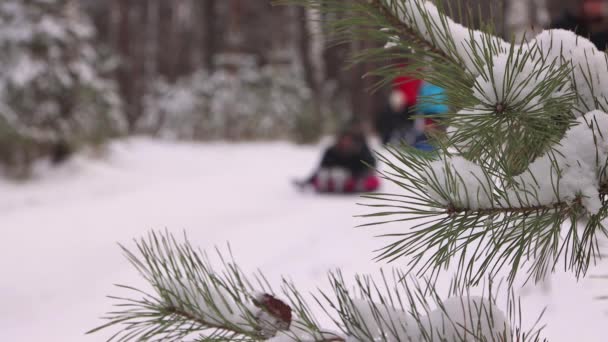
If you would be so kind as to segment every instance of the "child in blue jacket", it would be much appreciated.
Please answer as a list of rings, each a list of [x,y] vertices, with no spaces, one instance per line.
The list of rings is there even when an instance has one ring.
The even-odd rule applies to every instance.
[[[419,91],[416,112],[420,115],[430,115],[435,116],[439,114],[444,114],[448,112],[447,97],[444,89],[425,81],[421,86]],[[428,151],[432,151],[433,147],[428,141],[426,134],[429,130],[437,129],[437,118],[418,118],[415,123],[416,137],[416,141],[414,145],[417,149]]]

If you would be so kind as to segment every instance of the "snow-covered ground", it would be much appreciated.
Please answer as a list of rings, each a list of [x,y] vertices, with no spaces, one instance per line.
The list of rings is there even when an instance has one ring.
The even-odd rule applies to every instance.
[[[142,285],[141,280],[123,257],[116,243],[127,243],[153,229],[166,229],[180,235],[185,229],[192,243],[208,250],[230,243],[235,256],[244,270],[255,271],[258,267],[274,282],[282,275],[289,275],[304,293],[326,283],[325,271],[339,267],[347,274],[372,272],[382,266],[372,261],[373,250],[382,246],[382,240],[372,237],[381,232],[404,230],[404,225],[390,225],[378,228],[354,229],[355,225],[366,222],[352,216],[365,212],[355,197],[322,197],[295,191],[289,183],[292,178],[306,175],[317,161],[320,149],[279,143],[239,144],[181,144],[138,139],[113,143],[105,159],[78,157],[59,169],[42,169],[33,181],[23,184],[0,181],[0,341],[15,342],[51,341],[103,341],[110,335],[102,333],[85,337],[84,332],[100,324],[98,317],[111,308],[105,295],[118,293],[112,283]],[[532,290],[522,300],[525,318],[531,323],[543,307],[547,306],[545,335],[550,342],[571,341],[605,342],[608,304],[592,299],[599,295],[608,295],[608,280],[586,279],[577,284],[568,273],[553,276],[551,292]],[[601,274],[607,267],[597,267],[591,273]]]

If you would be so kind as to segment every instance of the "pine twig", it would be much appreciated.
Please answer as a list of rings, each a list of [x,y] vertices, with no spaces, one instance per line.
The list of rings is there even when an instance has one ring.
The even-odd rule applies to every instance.
[[[505,214],[521,214],[526,215],[546,211],[569,211],[574,209],[572,208],[582,208],[582,198],[578,195],[571,203],[561,202],[552,203],[552,204],[521,207],[505,207],[473,209],[462,207],[458,207],[452,204],[446,206],[445,214],[451,217],[457,214],[465,213],[470,214],[476,214],[481,216]],[[602,200],[608,196],[608,183],[602,183],[599,188],[599,195]]]
[[[249,331],[243,330],[236,331],[234,327],[227,326],[210,322],[200,318],[184,310],[178,308],[174,306],[169,306],[162,309],[168,314],[178,316],[186,320],[199,325],[208,329],[214,329],[233,332],[233,333],[238,334],[247,335],[253,338],[263,340],[264,336],[256,332]]]
[[[222,330],[226,331],[230,331],[237,334],[247,335],[257,340],[266,340],[268,336],[265,336],[259,332],[254,332],[243,330],[237,331],[232,327],[226,326],[219,324],[212,323],[204,320],[192,314],[173,306],[171,306],[164,309],[168,314],[176,315],[206,328]],[[336,336],[329,338],[319,339],[309,342],[347,342],[344,338]],[[291,312],[292,308],[286,305]]]
[[[370,276],[356,276],[354,287],[347,284],[340,271],[328,273],[332,290],[311,296],[339,331],[333,332],[322,329],[308,303],[292,283],[283,279],[282,293],[286,302],[252,288],[249,279],[232,263],[226,263],[221,255],[221,269],[210,268],[210,262],[187,242],[177,243],[171,234],[159,235],[152,232],[149,238],[139,242],[137,248],[142,255],[135,260],[132,253],[127,253],[130,260],[156,290],[156,294],[149,294],[131,287],[118,286],[146,297],[141,299],[110,297],[117,300],[118,311],[109,313],[109,322],[88,332],[93,333],[112,327],[119,329],[108,341],[182,341],[191,337],[198,341],[263,341],[275,338],[280,341],[309,342],[332,342],[389,340],[430,342],[435,340],[462,342],[471,340],[480,341],[502,342],[504,336],[514,336],[514,340],[525,342],[540,342],[540,328],[521,329],[520,310],[512,310],[515,303],[509,296],[506,314],[498,308],[491,280],[488,284],[488,292],[476,297],[467,292],[444,301],[434,288],[428,288],[427,280],[423,284],[395,269],[389,277],[383,271],[377,280]],[[275,293],[260,273],[257,288],[267,293]],[[177,273],[181,273],[188,282],[175,280]],[[224,286],[226,291],[213,291],[218,285]],[[292,313],[296,319],[291,323]]]
[[[420,46],[424,46],[428,50],[455,65],[463,65],[460,61],[454,59],[453,57],[426,40],[414,29],[406,24],[399,18],[380,0],[370,0],[369,4],[381,14],[394,28],[398,29],[398,32]]]
[[[452,216],[463,213],[472,214],[476,214],[481,216],[505,214],[521,214],[526,215],[539,212],[548,211],[555,211],[570,210],[574,207],[580,207],[582,199],[578,198],[571,203],[559,202],[548,205],[541,205],[525,207],[483,208],[474,210],[469,208],[457,207],[452,204],[450,204],[446,207],[445,214]]]

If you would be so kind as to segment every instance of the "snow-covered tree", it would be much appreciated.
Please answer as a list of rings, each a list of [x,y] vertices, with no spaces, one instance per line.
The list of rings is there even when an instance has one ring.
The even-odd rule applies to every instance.
[[[5,0],[0,3],[0,163],[6,165],[16,173],[25,173],[33,160],[54,153],[57,149],[70,150],[86,143],[96,143],[123,130],[120,100],[111,81],[106,77],[110,66],[95,48],[93,27],[71,0]]]
[[[172,84],[162,80],[158,82],[151,93],[147,97],[144,116],[139,124],[139,129],[145,132],[154,132],[161,136],[170,138],[204,140],[229,139],[254,139],[287,138],[293,136],[298,127],[298,118],[306,112],[311,98],[310,91],[303,79],[302,72],[290,64],[270,64],[260,67],[254,56],[243,54],[225,54],[218,56],[215,70],[211,72],[201,70]]]
[[[347,12],[351,15],[328,23],[343,37],[370,37],[388,43],[385,49],[369,50],[356,57],[360,61],[395,56],[414,61],[406,67],[401,64],[385,67],[374,73],[389,80],[408,72],[446,89],[452,113],[441,118],[449,128],[447,136],[436,136],[436,151],[428,153],[401,146],[389,148],[383,175],[401,189],[401,193],[367,195],[373,210],[382,210],[366,216],[373,220],[411,223],[408,227],[385,237],[392,240],[381,252],[378,259],[407,262],[407,272],[375,281],[360,277],[351,288],[338,273],[329,276],[334,292],[318,295],[315,302],[333,318],[337,332],[328,332],[318,326],[314,310],[288,281],[279,295],[262,280],[249,282],[237,267],[228,261],[219,272],[187,243],[179,244],[171,236],[154,234],[138,243],[139,257],[127,251],[128,257],[152,287],[153,294],[137,299],[125,299],[126,308],[111,315],[107,326],[125,324],[117,335],[124,339],[153,338],[181,340],[190,335],[195,340],[346,341],[535,341],[541,336],[517,326],[512,304],[506,311],[499,311],[494,296],[470,297],[468,290],[489,278],[491,283],[505,278],[511,291],[517,279],[539,281],[560,266],[582,278],[600,255],[597,242],[608,235],[604,222],[608,215],[606,166],[608,162],[608,57],[586,39],[564,30],[546,30],[527,41],[508,42],[490,33],[468,29],[452,20],[444,10],[425,0],[285,0],[329,12]],[[434,291],[439,275],[449,272],[452,278],[450,299],[441,300]],[[410,276],[426,279],[419,287],[408,285]]]

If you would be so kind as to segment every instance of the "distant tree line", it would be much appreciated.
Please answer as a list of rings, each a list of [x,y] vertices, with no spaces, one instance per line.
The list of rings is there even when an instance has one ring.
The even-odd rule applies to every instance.
[[[0,3],[0,25],[5,27],[0,44],[5,46],[0,68],[7,91],[0,94],[0,141],[11,142],[0,145],[0,164],[13,164],[24,170],[40,156],[57,155],[56,159],[80,146],[118,134],[147,133],[177,138],[201,140],[226,139],[266,139],[287,138],[309,143],[356,120],[372,131],[374,116],[386,103],[386,94],[383,90],[370,94],[369,90],[378,79],[362,77],[369,71],[389,61],[349,66],[349,56],[378,45],[370,41],[354,40],[338,45],[320,22],[329,17],[313,10],[286,6],[272,6],[270,0],[81,0],[29,1],[7,0]],[[468,26],[479,26],[480,18],[495,17],[496,32],[504,36],[533,29],[548,7],[553,16],[560,12],[555,0],[511,1],[504,3],[480,0],[463,0],[462,8],[472,8],[469,18],[460,20]],[[444,5],[458,11],[456,1],[443,0]],[[34,32],[24,40],[19,32]]]
[[[216,67],[215,56],[226,52],[252,54],[260,64],[297,63],[304,73],[303,77],[312,94],[313,105],[310,112],[321,128],[324,120],[321,113],[324,109],[339,117],[338,124],[352,119],[366,123],[373,122],[373,116],[384,104],[385,96],[382,92],[368,95],[367,90],[374,83],[373,79],[361,77],[375,65],[358,65],[347,69],[348,57],[353,53],[373,46],[371,42],[359,41],[337,46],[332,45],[331,38],[314,22],[316,14],[301,8],[273,6],[269,0],[114,0],[105,1],[81,0],[99,30],[99,38],[116,52],[121,61],[117,74],[121,92],[125,101],[129,125],[132,129],[144,112],[144,97],[159,75],[172,83],[203,68],[211,72]],[[522,32],[522,27],[538,25],[534,16],[540,7],[556,2],[552,0],[523,1],[528,7],[525,17],[514,22],[505,17],[511,3],[523,3],[516,0],[501,2],[478,0],[464,0],[460,7],[472,9],[471,19],[464,24],[475,26],[479,19],[494,16],[497,33],[503,35]],[[457,10],[458,1],[444,1],[445,5]],[[559,6],[552,5],[554,14]]]

